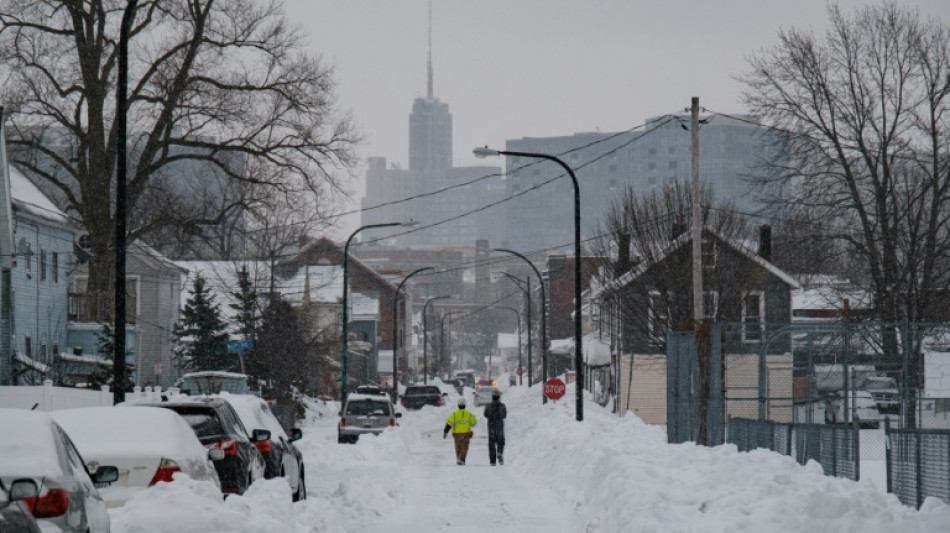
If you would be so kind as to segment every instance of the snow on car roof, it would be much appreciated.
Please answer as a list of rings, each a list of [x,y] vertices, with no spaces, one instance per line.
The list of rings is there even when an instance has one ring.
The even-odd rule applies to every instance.
[[[59,461],[54,430],[53,420],[48,413],[19,409],[0,408],[0,445],[0,475],[9,476],[61,475],[63,471]]]
[[[51,413],[53,417],[67,432],[86,460],[124,457],[161,456],[179,459],[191,458],[203,460],[207,452],[191,428],[180,415],[170,410],[158,407],[137,406],[133,408],[106,406],[62,410]]]
[[[347,397],[347,401],[356,400],[371,400],[379,402],[389,402],[388,396],[384,396],[371,394],[350,393]]]
[[[273,439],[278,437],[288,440],[287,434],[270,409],[266,401],[259,397],[252,395],[243,395],[223,392],[218,395],[227,401],[234,408],[246,429],[251,432],[255,429],[265,429],[270,431]]]

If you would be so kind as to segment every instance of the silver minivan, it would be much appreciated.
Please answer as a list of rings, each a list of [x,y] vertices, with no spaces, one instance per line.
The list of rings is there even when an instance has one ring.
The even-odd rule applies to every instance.
[[[338,428],[338,443],[355,443],[361,435],[367,434],[378,435],[388,428],[396,425],[396,419],[401,417],[402,413],[396,412],[389,396],[383,396],[352,393],[347,398],[344,406],[340,413],[340,420]]]
[[[109,533],[110,521],[106,505],[95,486],[113,482],[119,477],[116,466],[100,466],[93,475],[88,472],[84,461],[67,434],[47,413],[17,409],[0,408],[0,472],[0,478],[5,486],[16,480],[31,479],[37,484],[37,495],[23,500],[26,506],[39,521],[44,532],[51,529],[67,532]]]

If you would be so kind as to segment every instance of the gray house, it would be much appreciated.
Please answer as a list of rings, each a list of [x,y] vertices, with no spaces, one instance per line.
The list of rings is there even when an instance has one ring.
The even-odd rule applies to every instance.
[[[792,363],[790,340],[787,335],[772,339],[768,334],[792,323],[791,290],[800,288],[798,282],[770,262],[771,236],[767,227],[761,232],[758,252],[706,227],[702,234],[703,308],[706,321],[721,326],[726,395],[734,399],[750,395],[747,402],[733,402],[727,405],[728,414],[745,416],[755,412],[760,369],[760,353],[766,357],[767,388],[771,396],[790,400],[771,419],[780,420],[791,413]],[[600,333],[602,341],[609,344],[617,360],[619,412],[632,411],[649,423],[666,424],[666,341],[668,332],[688,330],[692,314],[692,240],[689,232],[684,232],[666,245],[654,260],[637,264],[598,291],[595,298],[599,302],[601,322]]]

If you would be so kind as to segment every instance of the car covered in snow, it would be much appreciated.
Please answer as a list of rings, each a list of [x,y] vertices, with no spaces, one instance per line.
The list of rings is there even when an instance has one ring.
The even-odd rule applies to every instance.
[[[48,413],[21,409],[0,408],[0,482],[6,487],[19,480],[31,480],[37,487],[35,495],[20,500],[37,520],[43,531],[73,531],[89,533],[110,533],[110,517],[105,503],[96,485],[104,485],[116,480],[118,476],[117,467],[104,465],[90,473],[82,456],[66,432]]]
[[[227,401],[234,409],[246,428],[262,428],[270,431],[270,439],[255,441],[255,446],[265,459],[265,478],[269,479],[280,476],[286,479],[291,488],[294,501],[306,499],[305,471],[303,455],[293,443],[302,438],[302,431],[298,428],[292,428],[289,436],[271,408],[269,402],[257,396],[221,393],[220,397]]]
[[[135,409],[108,406],[71,409],[51,412],[52,416],[70,435],[86,462],[87,468],[92,472],[100,465],[112,465],[118,467],[118,479],[100,492],[109,507],[119,507],[134,494],[161,482],[171,482],[175,474],[181,472],[193,479],[210,481],[220,490],[220,482],[212,461],[224,459],[224,452],[219,449],[209,449],[202,445],[192,429],[179,415],[166,409],[147,407]]]
[[[496,390],[497,384],[493,379],[480,379],[475,386],[474,399],[475,406],[481,406],[491,403],[493,392]]]

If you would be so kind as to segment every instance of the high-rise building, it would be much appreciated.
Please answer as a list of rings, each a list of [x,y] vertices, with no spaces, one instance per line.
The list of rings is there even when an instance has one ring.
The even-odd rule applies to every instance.
[[[592,237],[603,222],[610,205],[628,186],[639,196],[656,191],[673,182],[689,183],[691,178],[691,141],[688,129],[691,118],[687,116],[659,116],[649,120],[645,128],[617,133],[580,133],[569,136],[515,139],[506,142],[506,150],[554,155],[570,166],[576,175],[580,189],[582,239]],[[527,157],[506,157],[506,196],[514,198],[504,202],[508,247],[525,252],[572,245],[574,239],[573,210],[574,194],[572,181],[562,167],[554,162]],[[767,131],[746,117],[729,118],[718,115],[706,118],[700,129],[700,177],[704,186],[710,186],[716,202],[731,200],[739,210],[749,212],[758,211],[763,207],[747,179],[754,172],[761,159],[771,153]]]
[[[427,95],[414,101],[409,119],[409,169],[404,169],[394,163],[387,168],[386,158],[370,157],[366,175],[366,192],[361,201],[361,224],[413,221],[420,223],[414,230],[400,227],[368,231],[360,237],[369,240],[393,236],[384,243],[399,246],[474,247],[476,240],[486,240],[494,246],[503,244],[504,216],[502,207],[487,207],[503,198],[506,188],[498,166],[452,167],[452,118],[448,104],[434,97],[430,29]],[[447,187],[453,187],[443,193],[429,194]]]

